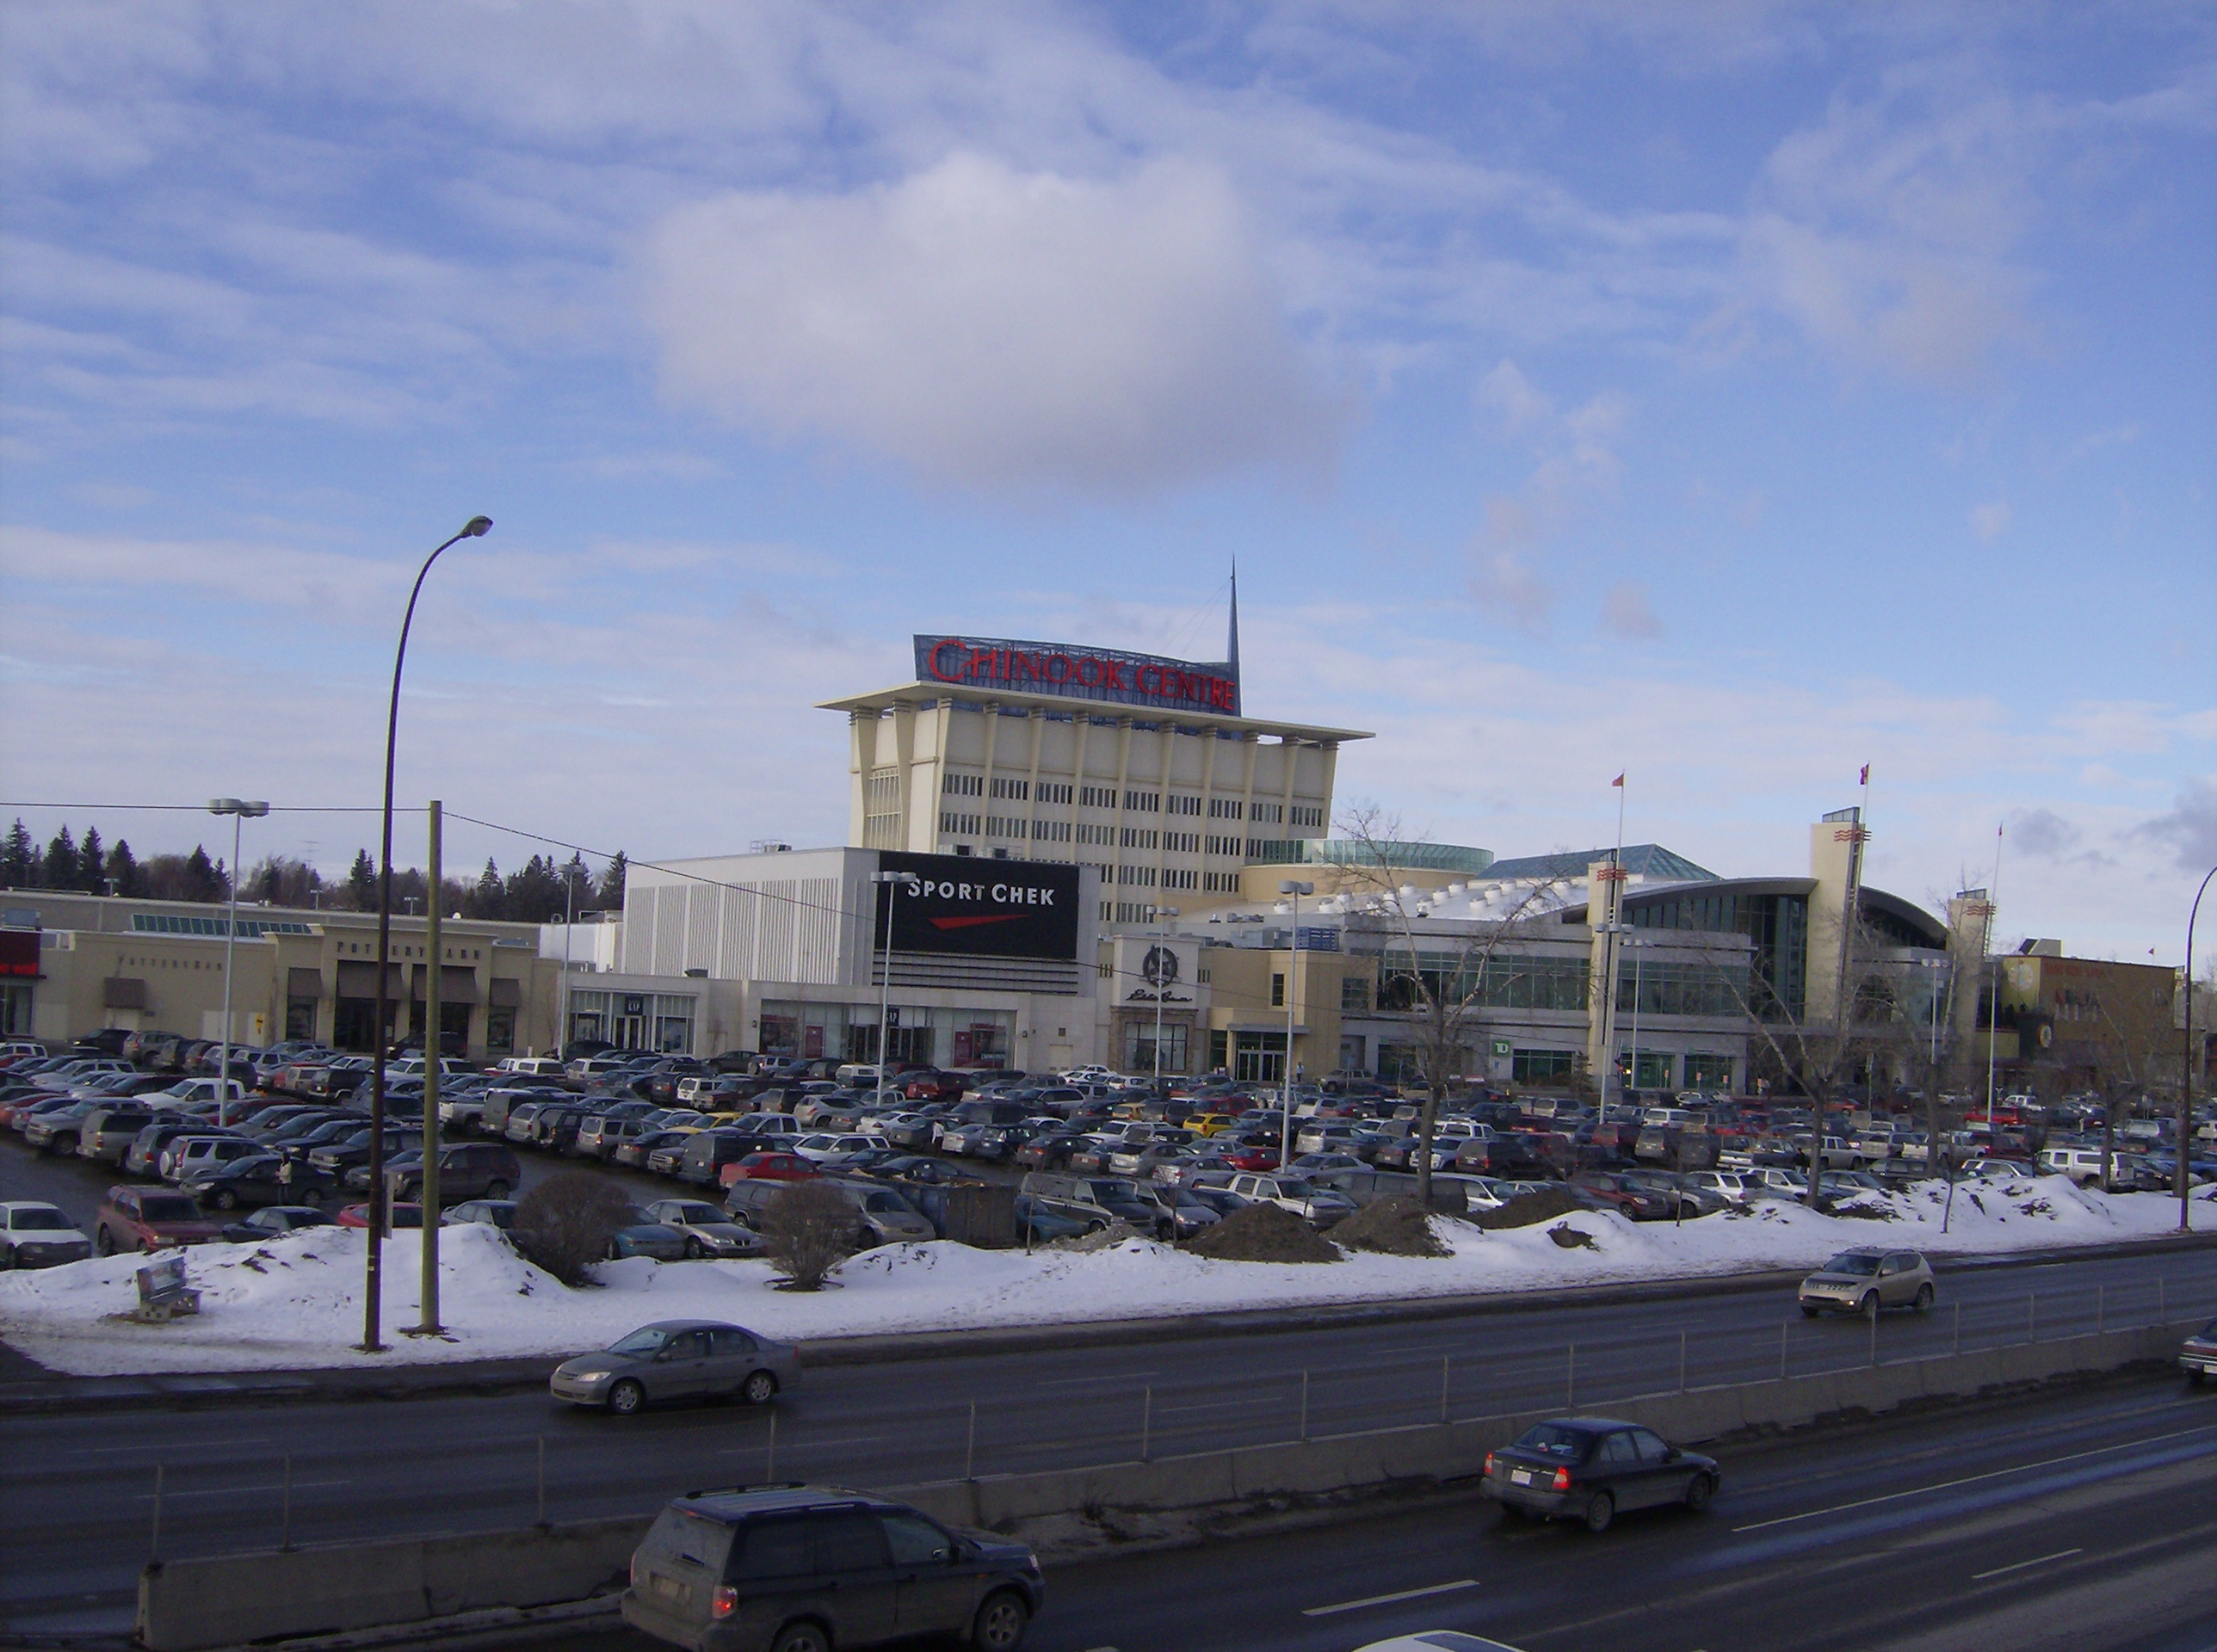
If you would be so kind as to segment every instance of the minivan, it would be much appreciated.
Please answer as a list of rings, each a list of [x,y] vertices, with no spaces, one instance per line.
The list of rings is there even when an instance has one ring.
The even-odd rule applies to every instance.
[[[990,1533],[949,1529],[911,1507],[869,1495],[833,1488],[795,1484],[688,1493],[667,1504],[633,1555],[621,1612],[632,1628],[696,1652],[826,1652],[924,1637],[959,1637],[987,1652],[1015,1652],[1046,1596],[1039,1562],[1029,1547]]]

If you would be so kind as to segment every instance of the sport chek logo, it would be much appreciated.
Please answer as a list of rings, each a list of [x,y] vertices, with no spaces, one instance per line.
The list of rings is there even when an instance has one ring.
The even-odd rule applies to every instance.
[[[1054,906],[1054,888],[998,882],[989,885],[952,880],[923,879],[915,887],[915,895],[949,900],[990,901],[998,904],[1017,906]],[[929,921],[937,925],[1002,920],[998,918],[953,920],[935,918]]]
[[[962,929],[1016,922],[1019,914],[1004,914],[934,917],[927,920],[933,928],[943,931]]]

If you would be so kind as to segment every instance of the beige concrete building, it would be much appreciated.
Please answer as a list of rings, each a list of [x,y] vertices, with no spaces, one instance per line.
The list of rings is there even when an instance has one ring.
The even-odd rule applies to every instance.
[[[163,1030],[212,1039],[224,1035],[225,907],[41,891],[7,891],[0,960],[28,950],[36,958],[33,972],[7,976],[8,1030],[58,1042],[102,1029]],[[367,1051],[372,1045],[377,981],[375,915],[242,905],[232,951],[231,1039],[254,1046],[288,1039],[315,1039],[341,1050]],[[559,1026],[561,963],[540,957],[538,926],[450,919],[442,924],[442,1023],[450,1040],[462,1039],[472,1057],[491,1058],[552,1048]],[[422,1033],[429,967],[421,917],[395,917],[388,991],[396,1038]]]

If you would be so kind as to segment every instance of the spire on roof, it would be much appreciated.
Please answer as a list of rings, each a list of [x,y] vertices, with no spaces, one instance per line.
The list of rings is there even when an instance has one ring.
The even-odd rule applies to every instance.
[[[1235,556],[1232,560],[1230,602],[1227,650],[1226,660],[1236,674],[1239,661],[1238,624],[1237,600],[1237,567]]]

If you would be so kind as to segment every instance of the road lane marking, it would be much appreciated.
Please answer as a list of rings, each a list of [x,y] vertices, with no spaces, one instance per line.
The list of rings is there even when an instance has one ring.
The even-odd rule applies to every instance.
[[[182,1490],[166,1490],[163,1495],[164,1501],[182,1498],[268,1494],[283,1492],[287,1489],[282,1483],[261,1486],[244,1486]],[[293,1491],[344,1488],[353,1483],[347,1480],[293,1482],[290,1489]],[[154,1501],[154,1493],[143,1493],[137,1495],[136,1501]]]
[[[77,1448],[66,1451],[64,1455],[73,1456],[151,1452],[169,1449],[157,1442],[130,1446],[95,1448]],[[210,1443],[226,1450],[244,1446],[265,1445],[273,1443],[268,1437],[262,1437],[237,1440],[223,1440]]]
[[[2021,1562],[1973,1575],[1973,1581],[1983,1581],[2084,1553],[2084,1548],[2072,1548],[2049,1555]]]
[[[1761,1530],[1976,1483],[1996,1478],[2208,1433],[2217,1425],[2213,1424],[2089,1450],[1866,1499],[1731,1528],[1734,1534]]]
[[[795,1439],[789,1437],[786,1443],[787,1450],[821,1447],[832,1447],[881,1442],[895,1436],[868,1436],[822,1438],[808,1437]],[[721,1449],[715,1454],[726,1455],[756,1453],[764,1450],[764,1442],[757,1442]]]
[[[1302,1615],[1311,1617],[1331,1615],[1379,1606],[1466,1590],[1478,1586],[1478,1580],[1466,1579],[1442,1584],[1386,1593],[1327,1606],[1305,1609]]]
[[[1030,1385],[1041,1388],[1075,1385],[1096,1384],[1103,1383],[1125,1382],[1136,1378],[1150,1378],[1158,1375],[1157,1372],[1152,1370],[1075,1378],[1043,1380]]]

